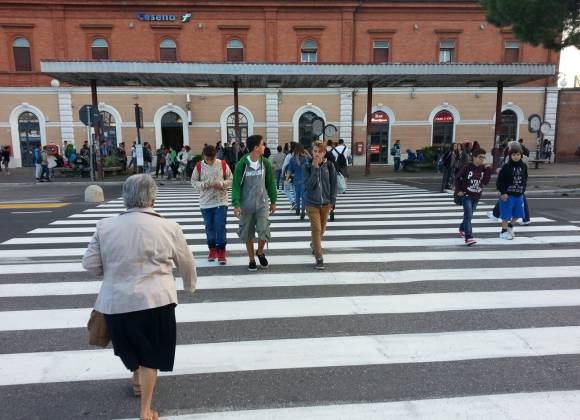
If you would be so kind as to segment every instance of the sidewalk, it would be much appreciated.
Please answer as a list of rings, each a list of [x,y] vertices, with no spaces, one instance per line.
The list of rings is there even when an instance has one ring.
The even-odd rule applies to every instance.
[[[368,177],[364,176],[365,166],[355,166],[349,168],[349,176],[351,180],[366,179],[392,181],[419,180],[433,180],[438,179],[442,176],[434,170],[424,170],[417,172],[399,172],[395,173],[392,166],[371,166],[371,173]],[[559,164],[543,165],[538,169],[529,168],[529,174],[530,178],[578,178],[580,183],[580,164],[572,163],[557,163]],[[10,170],[10,175],[6,175],[4,171],[0,172],[0,186],[34,185],[36,183],[34,179],[34,168],[14,168]],[[60,184],[88,185],[92,183],[89,178],[83,177],[56,177],[51,181]],[[127,176],[111,176],[105,178],[104,182],[96,182],[99,184],[118,185],[123,183]]]

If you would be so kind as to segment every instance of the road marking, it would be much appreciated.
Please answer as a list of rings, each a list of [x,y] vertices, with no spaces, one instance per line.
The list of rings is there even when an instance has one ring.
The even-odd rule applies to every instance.
[[[22,211],[20,212],[11,212],[11,214],[32,214],[47,213],[51,213],[54,211]]]
[[[423,229],[384,229],[362,230],[350,230],[346,229],[326,231],[324,237],[338,237],[345,236],[349,237],[360,236],[380,236],[403,235],[429,235],[444,234],[453,235],[458,232],[458,228],[427,228]],[[46,244],[71,243],[88,243],[92,236],[79,237],[75,236],[71,237],[59,236],[55,237],[36,237],[14,238],[1,243],[0,245],[23,245]],[[546,226],[529,226],[525,228],[525,232],[576,232],[580,231],[580,227],[569,225],[550,225]],[[275,238],[309,238],[311,233],[307,231],[276,231]],[[206,240],[206,233],[185,234],[186,240]],[[486,233],[498,233],[498,227],[479,227],[475,233],[477,234]],[[226,232],[227,239],[238,239],[237,232]],[[52,231],[54,233],[65,233],[63,228]],[[442,244],[445,245],[444,241],[449,238],[444,238]],[[94,227],[92,231],[97,230]]]
[[[504,280],[519,279],[523,280],[546,279],[577,278],[580,271],[580,266],[540,266],[538,267],[520,267],[516,270],[508,270],[504,268],[452,269],[432,269],[377,272],[320,272],[311,273],[307,276],[298,276],[294,273],[272,274],[265,276],[257,276],[253,273],[232,275],[218,275],[198,276],[197,290],[213,290],[245,288],[269,288],[315,286],[357,285],[368,284],[400,284],[429,281],[465,281],[496,280],[500,278]],[[0,284],[0,297],[62,296],[73,295],[89,295],[98,293],[101,286],[101,281],[59,281],[55,282]],[[183,290],[183,283],[181,277],[176,277],[176,286],[178,290]],[[215,263],[216,269],[219,264]]]
[[[0,205],[0,209],[33,209],[54,208],[59,208],[64,207],[69,205],[71,203],[4,203]]]
[[[438,333],[379,335],[230,342],[184,345],[177,345],[174,372],[160,374],[169,376],[278,369],[288,369],[339,366],[354,366],[441,362],[447,361],[576,354],[580,353],[580,327],[552,327],[542,328],[450,332]],[[115,362],[112,349],[94,350],[0,354],[0,386],[42,383],[89,381],[127,378],[127,371],[121,363]]]
[[[245,320],[362,315],[387,314],[402,314],[455,311],[558,307],[580,306],[580,289],[570,290],[550,290],[486,292],[439,293],[384,296],[358,296],[288,299],[256,300],[181,304],[176,307],[176,317],[179,323],[230,321]],[[0,311],[0,331],[14,331],[84,328],[91,308],[75,308],[69,309],[31,310],[17,311]]]
[[[173,420],[301,420],[307,419],[326,420],[346,419],[351,420],[440,420],[459,419],[482,420],[511,420],[515,419],[538,420],[578,420],[580,411],[580,391],[552,391],[546,392],[485,395],[464,397],[371,403],[359,403],[313,406],[214,412],[166,416],[162,419]]]

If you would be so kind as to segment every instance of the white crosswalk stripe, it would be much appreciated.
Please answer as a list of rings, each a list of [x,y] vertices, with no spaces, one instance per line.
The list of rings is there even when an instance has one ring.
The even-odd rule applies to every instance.
[[[348,193],[339,197],[335,222],[329,222],[324,239],[326,272],[312,270],[309,222],[296,217],[287,199],[280,194],[277,214],[271,217],[272,237],[267,250],[270,269],[248,274],[244,244],[237,237],[238,224],[231,207],[227,217],[228,263],[224,268],[205,259],[207,249],[198,196],[189,186],[161,186],[155,207],[163,216],[180,223],[198,265],[198,292],[191,298],[181,292],[177,309],[178,341],[174,372],[162,373],[159,388],[174,380],[206,396],[176,401],[168,393],[159,393],[154,402],[165,418],[226,420],[233,419],[442,419],[457,418],[492,419],[580,419],[580,393],[569,379],[580,372],[580,324],[571,311],[580,311],[580,226],[538,215],[528,227],[515,226],[516,238],[511,242],[498,238],[499,225],[485,215],[495,204],[486,198],[479,203],[473,222],[478,244],[467,248],[457,234],[463,211],[445,194],[381,181],[351,181]],[[85,325],[101,282],[84,271],[79,261],[98,221],[125,211],[122,199],[118,198],[38,227],[0,244],[0,340],[7,345],[0,347],[0,396],[10,391],[23,403],[36,404],[25,397],[39,383],[56,394],[66,391],[67,398],[76,399],[75,387],[95,396],[84,404],[97,404],[104,384],[126,390],[129,374],[110,349],[94,349],[85,344]],[[107,416],[119,418],[128,417],[120,407],[128,403],[121,390]],[[473,375],[464,388],[449,386],[450,379]],[[537,372],[536,381],[527,375],[503,376],[498,372]],[[567,368],[575,370],[560,377],[553,371]],[[178,290],[183,291],[182,279],[176,276]]]

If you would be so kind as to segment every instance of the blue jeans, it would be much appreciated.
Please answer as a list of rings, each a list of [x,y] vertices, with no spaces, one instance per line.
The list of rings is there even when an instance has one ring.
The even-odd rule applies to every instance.
[[[400,170],[401,162],[401,158],[399,157],[394,157],[394,169],[395,171],[399,171]]]
[[[300,211],[304,211],[305,209],[304,194],[304,186],[302,182],[295,182],[294,184],[293,182],[295,197],[295,201],[296,209],[299,209]]]
[[[465,233],[465,238],[469,239],[473,237],[472,226],[472,218],[478,204],[478,200],[466,195],[462,199],[464,212],[463,222],[460,224],[459,229]]]
[[[280,189],[281,177],[282,171],[277,169],[275,172],[276,179],[276,183],[277,189]]]
[[[283,192],[289,202],[294,203],[294,195],[293,186],[291,182],[283,182]]]
[[[227,241],[226,232],[227,213],[228,209],[228,206],[219,206],[217,207],[202,209],[201,210],[203,216],[206,233],[208,249],[209,248],[225,249]]]

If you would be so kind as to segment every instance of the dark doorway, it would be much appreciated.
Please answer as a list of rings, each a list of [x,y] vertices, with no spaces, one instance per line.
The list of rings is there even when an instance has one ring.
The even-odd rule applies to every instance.
[[[501,125],[500,140],[500,144],[506,141],[513,141],[517,140],[517,125],[518,123],[517,116],[514,111],[510,110],[504,110],[501,115],[502,120]]]
[[[33,151],[36,147],[41,148],[41,143],[40,128],[39,121],[36,115],[30,112],[24,112],[19,116],[18,121],[19,136],[20,142],[21,158],[23,167],[30,167],[34,166],[33,159]]]
[[[312,123],[318,116],[314,112],[308,111],[301,115],[299,122],[299,142],[306,148],[310,148],[314,140],[318,139],[318,136],[313,136]]]
[[[183,146],[183,122],[181,118],[177,113],[173,112],[168,112],[163,115],[161,122],[162,139],[162,143],[164,147],[172,147],[176,151],[180,151]]]
[[[454,120],[453,116],[450,112],[446,111],[439,111],[435,116],[433,122],[433,130],[432,145],[451,145],[454,141]]]
[[[117,149],[117,143],[116,122],[113,116],[109,112],[105,111],[100,111],[101,121],[101,125],[100,123],[101,131],[101,140],[107,141],[109,148]]]
[[[390,149],[389,146],[389,119],[387,114],[382,111],[377,111],[371,114],[371,141],[370,152],[371,164],[388,164],[389,154]]]

